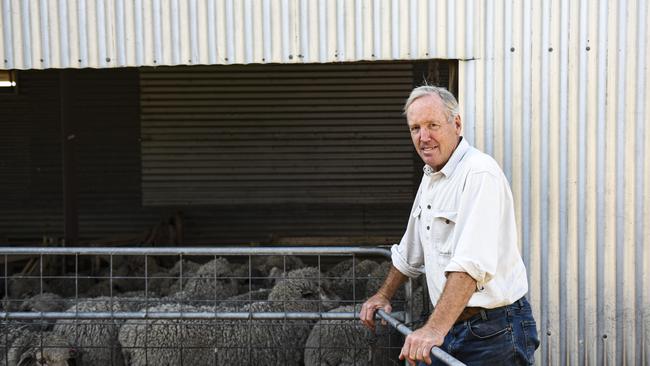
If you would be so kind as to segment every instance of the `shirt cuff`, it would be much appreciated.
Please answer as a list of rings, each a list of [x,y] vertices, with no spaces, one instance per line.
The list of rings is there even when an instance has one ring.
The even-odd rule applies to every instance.
[[[455,257],[450,260],[449,264],[445,267],[445,273],[454,272],[462,272],[466,273],[476,281],[476,286],[478,291],[482,291],[486,283],[490,281],[493,277],[493,275],[481,269],[478,263],[470,259],[466,258],[459,257]]]
[[[415,278],[420,276],[424,271],[424,266],[416,267],[410,265],[407,261],[402,255],[399,250],[399,245],[395,244],[391,248],[391,257],[393,266],[400,272],[404,275],[411,278]]]

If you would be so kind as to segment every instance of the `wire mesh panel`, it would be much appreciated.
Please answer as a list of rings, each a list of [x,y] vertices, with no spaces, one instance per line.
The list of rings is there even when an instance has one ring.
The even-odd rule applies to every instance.
[[[235,364],[296,365],[388,365],[401,364],[397,357],[404,337],[391,326],[380,325],[375,332],[367,331],[358,320],[358,313],[364,300],[378,290],[390,267],[390,252],[383,249],[349,247],[285,248],[0,248],[2,305],[0,313],[2,332],[0,365],[222,365]],[[414,281],[400,290],[393,302],[394,314],[407,322],[427,316],[428,300],[420,283]]]

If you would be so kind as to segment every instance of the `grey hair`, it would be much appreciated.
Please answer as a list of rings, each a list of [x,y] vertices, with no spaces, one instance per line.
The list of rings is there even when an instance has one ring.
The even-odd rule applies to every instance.
[[[415,100],[428,95],[435,95],[440,98],[447,110],[447,114],[448,122],[452,122],[459,113],[459,106],[457,101],[453,94],[444,88],[430,85],[425,85],[414,88],[411,92],[403,108],[403,112],[405,115],[408,109]]]

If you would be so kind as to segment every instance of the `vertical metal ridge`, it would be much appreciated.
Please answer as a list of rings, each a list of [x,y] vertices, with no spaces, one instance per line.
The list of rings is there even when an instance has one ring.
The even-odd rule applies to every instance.
[[[568,287],[572,285],[569,280],[568,260],[568,243],[567,238],[568,232],[567,205],[568,173],[567,173],[569,161],[568,144],[569,129],[567,123],[569,119],[568,101],[569,75],[568,77],[569,59],[569,2],[561,2],[560,17],[560,42],[559,46],[560,58],[560,71],[559,75],[560,85],[559,101],[560,105],[559,134],[559,155],[560,159],[559,168],[559,246],[560,254],[559,259],[560,279],[564,286],[559,287],[559,304],[560,312],[559,316],[560,336],[560,355],[566,355],[560,362],[565,365],[568,355],[567,346],[569,332],[567,315],[569,311],[568,304]]]
[[[495,137],[494,122],[494,111],[493,96],[495,91],[493,82],[494,76],[494,35],[495,31],[493,22],[486,19],[494,19],[494,6],[486,6],[486,10],[485,33],[485,37],[484,56],[486,60],[485,65],[485,71],[483,76],[483,80],[485,92],[483,93],[484,97],[484,107],[483,122],[485,126],[483,139],[486,153],[493,156],[494,154],[493,142]],[[468,34],[473,33],[473,31],[468,31]]]
[[[504,92],[503,105],[504,103],[504,153],[503,151],[504,160],[503,167],[505,175],[512,184],[513,180],[512,170],[513,168],[512,158],[513,150],[512,146],[513,142],[512,135],[512,62],[514,47],[512,39],[513,26],[512,21],[512,4],[511,0],[505,0],[504,13],[504,17],[505,23],[503,51],[504,55],[503,70],[504,80],[503,84]]]
[[[78,67],[87,67],[89,62],[88,57],[88,50],[87,46],[88,42],[87,34],[86,13],[86,0],[79,0],[76,15],[77,13],[77,25],[79,48],[79,62]]]
[[[642,315],[641,319],[648,319],[650,315],[649,310],[643,305],[648,285],[644,276],[644,260],[647,249],[644,245],[644,227],[647,222],[645,218],[644,191],[647,177],[645,175],[644,166],[646,159],[635,159],[635,215],[634,219],[635,227],[635,288],[636,292],[634,301],[636,313]],[[645,99],[647,83],[645,71],[648,67],[647,54],[647,1],[639,0],[637,12],[637,58],[636,73],[638,78],[636,82],[636,115],[635,142],[636,156],[647,157],[644,138],[646,133],[645,124],[648,120],[646,113],[646,103]],[[646,344],[644,331],[645,321],[635,321],[635,363],[640,365],[649,361],[644,356]]]
[[[106,41],[105,4],[103,0],[98,0],[95,11],[96,11],[96,20],[97,43],[98,62],[101,66],[105,67],[108,65],[109,61],[106,49],[107,45]]]
[[[625,172],[625,131],[626,127],[625,118],[625,100],[627,96],[625,92],[626,48],[626,21],[627,0],[618,0],[619,7],[617,13],[617,48],[621,51],[617,52],[616,71],[616,97],[614,101],[616,108],[616,148],[615,173],[616,177],[615,208],[616,217],[615,224],[615,247],[616,259],[615,264],[616,268],[615,277],[616,288],[615,293],[616,298],[615,303],[616,318],[615,327],[616,335],[615,342],[617,351],[615,355],[616,364],[622,364],[624,349],[626,307],[624,294],[625,276],[623,271],[625,262],[625,239],[624,232],[625,202],[624,198],[625,182],[624,176]]]
[[[585,319],[585,308],[587,299],[585,282],[586,280],[586,257],[584,254],[586,251],[586,237],[585,233],[586,207],[586,140],[587,98],[587,89],[588,85],[587,76],[587,51],[588,44],[587,33],[588,21],[587,23],[589,7],[587,5],[587,0],[580,0],[579,46],[579,67],[578,110],[578,174],[577,178],[578,204],[577,211],[578,215],[577,219],[578,251],[583,255],[578,255],[578,361],[581,366],[587,364],[587,353]]]
[[[30,46],[31,40],[31,17],[29,16],[30,12],[30,1],[23,1],[20,3],[21,19],[21,29],[23,45],[22,49],[23,57],[23,62],[26,68],[30,68],[33,67],[32,50]]]
[[[344,0],[337,0],[336,5],[336,48],[335,52],[337,60],[345,60],[347,56],[346,57],[345,42],[345,34],[346,30],[345,23],[345,19]]]
[[[291,55],[290,38],[290,29],[289,25],[292,19],[289,16],[289,5],[288,0],[282,0],[282,5],[281,9],[282,11],[281,18],[282,32],[281,55],[281,60],[285,62],[289,62],[293,59],[293,55]]]
[[[554,305],[551,300],[551,287],[555,287],[549,282],[549,222],[550,218],[549,211],[549,168],[548,161],[549,117],[550,104],[549,99],[549,85],[550,81],[549,64],[550,26],[551,18],[551,3],[546,1],[541,4],[541,40],[539,53],[541,58],[540,78],[541,82],[540,99],[540,122],[538,139],[540,154],[539,184],[540,188],[539,198],[540,214],[539,228],[540,236],[540,264],[541,278],[546,279],[541,287],[541,293],[540,302],[544,305],[541,310],[540,324],[544,338],[548,341],[542,343],[541,351],[543,356],[548,355],[553,358],[558,353],[554,351],[555,340],[557,336],[552,321],[550,314]],[[548,363],[558,362],[553,359],[547,359]]]
[[[12,9],[10,0],[2,0],[2,14],[3,50],[2,48],[3,54],[2,64],[4,69],[10,69],[14,68],[14,56],[13,52],[14,48],[13,43],[13,33],[12,31],[13,27],[12,20],[10,16]]]
[[[189,12],[190,41],[190,58],[187,62],[193,64],[200,63],[201,58],[199,52],[199,26],[198,7],[197,0],[191,0],[189,6],[190,11]]]
[[[42,50],[41,52],[40,67],[46,68],[50,67],[51,63],[50,44],[50,32],[40,31],[41,42],[40,40]],[[40,0],[39,5],[39,15],[42,29],[46,30],[50,30],[49,18],[49,14],[47,6],[47,2],[44,0]]]
[[[604,263],[605,207],[605,153],[604,149],[605,145],[605,125],[606,117],[605,113],[606,101],[606,75],[607,37],[607,0],[599,0],[598,23],[598,82],[597,87],[598,101],[597,124],[597,144],[600,148],[596,151],[596,186],[597,198],[596,209],[597,221],[596,250],[597,250],[596,261],[598,270],[597,275],[597,314],[605,314],[604,294],[601,290],[605,287],[605,274],[603,270]],[[597,320],[597,362],[601,365],[604,361],[604,343],[606,342],[604,321],[602,317],[598,315]]]
[[[446,27],[447,33],[447,49],[446,53],[453,59],[457,58],[457,51],[456,31],[456,27],[452,26]],[[450,21],[457,19],[456,18],[456,13],[455,8],[456,4],[456,0],[447,0],[447,15],[446,20],[448,25]]]
[[[58,14],[57,14],[59,21],[59,36],[60,48],[59,55],[60,59],[59,62],[59,66],[62,67],[70,64],[70,46],[69,42],[68,19],[68,7],[66,1],[61,1],[57,3],[58,5]]]
[[[409,58],[418,58],[419,56],[418,47],[419,36],[418,5],[418,0],[409,0],[409,37],[410,41],[408,54]]]
[[[531,283],[532,272],[531,271],[531,246],[534,244],[531,242],[530,201],[530,187],[531,181],[530,162],[530,129],[531,123],[530,119],[531,99],[530,93],[531,77],[531,36],[530,32],[531,26],[531,0],[524,0],[523,9],[523,38],[522,47],[523,51],[522,66],[523,75],[521,88],[522,102],[522,114],[521,118],[522,124],[521,136],[522,144],[522,188],[521,207],[522,217],[523,259],[527,269],[528,278],[528,282]],[[543,338],[542,334],[539,339]]]
[[[393,59],[397,60],[401,59],[399,49],[400,36],[399,19],[400,9],[399,4],[399,0],[391,0],[391,33],[392,37],[391,42],[391,54]]]
[[[127,66],[126,49],[127,41],[125,35],[126,34],[124,18],[125,18],[124,0],[115,0],[115,16],[117,20],[116,31],[115,35],[116,55],[116,64],[119,66]]]

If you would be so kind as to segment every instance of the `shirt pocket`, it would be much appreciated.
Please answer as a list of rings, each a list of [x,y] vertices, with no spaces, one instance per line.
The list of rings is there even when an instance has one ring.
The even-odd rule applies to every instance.
[[[453,211],[434,211],[432,214],[432,221],[431,225],[432,229],[432,240],[438,256],[439,265],[446,266],[453,255],[454,248],[453,243],[453,238],[456,221],[457,212]]]

